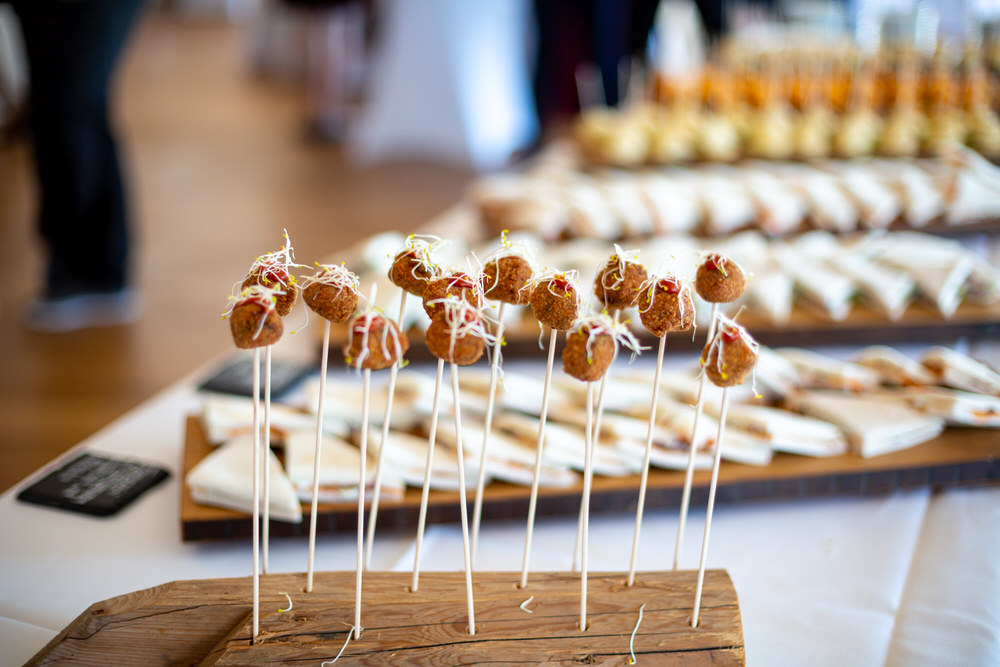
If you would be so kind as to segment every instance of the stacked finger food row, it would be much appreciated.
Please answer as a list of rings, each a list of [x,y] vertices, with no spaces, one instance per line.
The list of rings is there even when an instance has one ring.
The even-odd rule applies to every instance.
[[[528,302],[541,326],[551,329],[531,490],[521,585],[526,587],[557,332],[568,332],[562,357],[565,373],[587,383],[584,478],[579,541],[582,558],[580,630],[586,630],[588,523],[594,444],[599,428],[594,422],[594,382],[603,379],[621,344],[638,354],[639,344],[618,320],[619,311],[638,304],[645,323],[661,339],[636,523],[636,543],[642,514],[666,332],[690,328],[694,319],[689,287],[673,276],[648,276],[645,268],[617,246],[596,280],[594,292],[606,310],[600,314],[587,312],[573,274],[551,269],[534,270],[526,250],[516,249],[506,238],[481,271],[442,270],[430,255],[438,240],[411,236],[394,258],[388,276],[404,290],[400,311],[408,293],[420,297],[431,322],[424,336],[429,350],[439,358],[428,431],[426,467],[419,514],[412,589],[418,590],[421,551],[433,465],[444,362],[450,363],[459,497],[465,499],[464,437],[458,368],[476,363],[490,342],[498,359],[501,337],[492,334],[483,311],[484,300],[491,297],[511,303]],[[378,493],[381,464],[386,450],[396,370],[408,346],[405,334],[375,306],[377,289],[357,313],[359,281],[343,268],[319,264],[320,272],[304,280],[307,304],[324,318],[324,340],[317,422],[307,592],[311,592],[318,486],[324,414],[323,404],[330,322],[348,320],[349,337],[344,350],[346,364],[361,371],[363,379],[359,440],[358,521],[354,638],[361,634],[361,608],[371,371],[392,368],[374,489]],[[266,348],[264,450],[270,461],[270,347],[282,333],[281,314],[289,314],[301,289],[290,271],[294,265],[290,242],[278,252],[257,259],[227,313],[236,346],[254,350],[253,433],[253,638],[259,633],[259,454],[261,433],[258,420],[260,347]],[[706,378],[724,388],[720,424],[724,424],[727,387],[741,384],[756,361],[757,345],[739,325],[716,315],[717,304],[739,298],[746,280],[740,266],[719,255],[710,255],[699,269],[696,287],[701,296],[714,304],[712,321],[702,358]],[[460,503],[470,635],[476,633],[472,577],[473,563],[465,501]],[[708,516],[710,521],[720,457],[716,453]],[[693,624],[697,626],[697,614],[705,561],[703,550]],[[495,386],[499,363],[492,364],[491,388]],[[481,453],[485,458],[490,431],[486,428]],[[597,407],[597,423],[601,415],[601,398]],[[629,584],[634,578],[634,552]],[[684,494],[690,494],[690,473]],[[270,492],[266,482],[264,497],[269,500]],[[692,448],[689,470],[693,469],[694,453]],[[613,320],[606,309],[616,312]]]
[[[815,231],[784,239],[774,239],[752,230],[721,239],[709,240],[685,236],[645,240],[633,245],[642,256],[674,256],[677,273],[689,276],[701,253],[717,250],[741,264],[751,276],[743,296],[729,310],[746,307],[745,320],[781,328],[817,318],[849,323],[856,317],[889,322],[904,321],[911,317],[938,318],[943,322],[958,317],[986,318],[1000,303],[1000,270],[986,259],[981,248],[969,247],[956,240],[917,232],[899,232],[838,235]],[[547,244],[538,237],[524,232],[514,235],[519,243],[539,248],[537,262],[578,272],[582,282],[592,281],[608,250],[605,241],[582,238]],[[387,262],[380,248],[397,246],[404,237],[390,233],[367,238],[349,257],[349,264],[366,281],[380,281],[380,291],[398,289],[385,278]],[[530,341],[537,331],[530,308],[509,304],[502,313],[491,310],[491,315],[505,322],[508,341]],[[479,244],[464,245],[456,241],[438,252],[444,257],[489,252],[491,246]],[[400,318],[404,328],[424,329],[429,321],[421,308],[407,308]],[[704,303],[695,303],[699,323],[707,324],[708,313]],[[635,315],[630,325],[634,333],[642,334],[643,326]]]
[[[895,226],[921,228],[933,224],[953,226],[1000,219],[1000,169],[971,150],[955,147],[942,158],[889,158],[846,160],[818,160],[806,163],[750,161],[735,164],[625,170],[602,169],[584,170],[577,154],[563,146],[554,145],[526,172],[483,178],[472,187],[469,198],[482,219],[496,234],[502,229],[529,231],[549,240],[567,237],[590,237],[611,241],[680,233],[715,236],[754,226],[772,235],[784,235],[811,228],[841,233],[862,229],[885,229]]]
[[[709,65],[700,74],[658,80],[657,102],[631,105],[622,109],[590,108],[580,116],[575,139],[591,163],[626,166],[696,160],[730,161],[743,157],[770,159],[807,159],[874,155],[909,156],[940,154],[950,143],[966,144],[990,157],[1000,154],[1000,120],[996,112],[995,82],[982,64],[974,61],[960,71],[944,59],[925,64],[909,53],[891,61],[887,58],[828,63],[814,54],[798,59],[759,58],[741,52],[739,61]]]

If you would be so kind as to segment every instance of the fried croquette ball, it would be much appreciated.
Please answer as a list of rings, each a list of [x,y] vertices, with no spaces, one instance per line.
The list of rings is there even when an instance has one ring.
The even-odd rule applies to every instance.
[[[514,305],[522,305],[527,303],[529,295],[523,288],[533,273],[530,263],[522,257],[514,255],[508,255],[489,261],[483,268],[485,297],[491,299]]]
[[[554,329],[564,331],[570,329],[577,318],[579,307],[577,289],[564,274],[557,274],[552,277],[540,281],[531,288],[529,302],[536,318],[541,324],[546,325]]]
[[[693,326],[695,310],[690,290],[674,277],[664,277],[655,280],[639,293],[638,306],[640,321],[654,336],[661,337],[669,333],[689,330]]]
[[[357,276],[342,266],[334,265],[320,265],[320,270],[316,275],[303,279],[303,299],[307,306],[322,317],[332,322],[342,323],[347,321],[357,309],[359,297],[358,292],[359,280]]]
[[[567,341],[562,353],[563,371],[575,378],[585,382],[592,382],[600,379],[606,372],[615,357],[616,345],[613,336],[605,330],[588,323],[584,323],[567,335]]]
[[[276,343],[283,335],[283,322],[276,309],[273,297],[265,293],[251,293],[240,298],[235,304],[228,316],[235,345],[241,349],[250,349],[267,346]]]
[[[347,365],[355,368],[375,370],[384,369],[401,360],[409,347],[408,339],[395,322],[380,315],[367,313],[356,317],[349,323],[349,338],[343,349]]]
[[[454,329],[450,323],[442,316],[434,319],[427,329],[425,335],[425,339],[429,350],[438,358],[462,366],[472,365],[484,354],[486,344],[483,338],[473,333],[453,333]]]
[[[701,362],[708,379],[718,387],[729,387],[742,384],[753,370],[758,356],[758,346],[742,327],[734,324],[721,324],[719,333],[704,348],[701,357]]]
[[[463,297],[467,302],[475,307],[479,307],[479,289],[473,278],[463,272],[455,272],[439,277],[427,283],[422,296],[424,311],[433,320],[441,310],[441,303],[434,303],[451,296]]]
[[[242,283],[241,288],[246,289],[254,285],[259,285],[267,288],[281,290],[277,295],[276,307],[277,314],[283,317],[289,314],[297,301],[300,289],[286,267],[277,263],[264,263],[255,265]]]
[[[743,295],[746,285],[746,277],[741,267],[735,262],[720,254],[710,254],[697,270],[695,284],[696,292],[706,301],[712,303],[727,303],[735,301]]]
[[[435,265],[431,263],[426,252],[422,252],[412,248],[405,248],[396,255],[390,268],[388,276],[393,283],[413,295],[422,297],[428,284],[440,276],[440,272]]]
[[[356,311],[359,297],[357,292],[345,287],[338,288],[331,285],[320,283],[313,283],[303,290],[303,300],[312,310],[325,319],[335,323],[342,323],[348,320]]]
[[[646,269],[640,264],[633,261],[625,260],[619,252],[611,256],[603,268],[599,271],[595,280],[594,291],[596,296],[609,310],[618,309],[624,309],[635,305],[641,286],[647,279]]]

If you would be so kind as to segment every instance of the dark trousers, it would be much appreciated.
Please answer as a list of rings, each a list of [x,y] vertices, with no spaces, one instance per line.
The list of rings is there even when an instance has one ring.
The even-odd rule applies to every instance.
[[[60,297],[82,292],[113,290],[126,286],[129,254],[129,232],[121,170],[108,108],[109,83],[124,45],[144,0],[83,0],[71,2],[44,0],[14,0],[13,5],[21,24],[27,55],[30,83],[29,121],[33,136],[34,154],[40,194],[40,231],[50,253],[45,296]]]

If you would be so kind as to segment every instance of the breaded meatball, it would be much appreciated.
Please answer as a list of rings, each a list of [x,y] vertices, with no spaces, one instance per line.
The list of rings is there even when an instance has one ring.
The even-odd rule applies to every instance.
[[[308,285],[303,291],[303,300],[312,310],[322,317],[334,323],[342,323],[347,321],[357,309],[359,297],[357,292],[352,288],[344,286],[335,286],[319,282],[315,282]]]
[[[664,277],[653,282],[640,292],[638,302],[639,317],[643,325],[655,336],[661,337],[670,332],[687,331],[693,326],[695,309],[689,288],[685,288],[675,277]]]
[[[746,277],[741,267],[735,262],[721,254],[710,254],[697,270],[695,284],[696,292],[706,301],[712,303],[729,303],[738,299],[743,295],[746,285]]]
[[[255,265],[240,287],[245,290],[253,285],[260,285],[264,287],[281,290],[284,294],[277,294],[276,308],[278,315],[283,317],[289,314],[297,301],[300,289],[295,282],[295,278],[290,275],[286,267],[276,263]]]
[[[276,343],[281,337],[283,333],[283,323],[273,304],[263,303],[259,297],[252,297],[236,304],[229,315],[230,327],[236,346],[241,349],[250,349],[267,346]]]
[[[606,372],[615,357],[616,346],[613,336],[604,330],[593,330],[590,324],[584,323],[578,328],[568,334],[566,344],[562,353],[563,371],[575,378],[585,382],[593,382],[599,380]]]
[[[484,353],[486,344],[483,338],[472,333],[452,335],[453,327],[442,317],[438,317],[432,321],[425,334],[425,339],[429,350],[437,357],[450,363],[454,363],[460,366],[466,366],[475,363]]]
[[[758,356],[757,345],[741,326],[730,324],[721,324],[719,333],[704,348],[701,357],[701,362],[708,379],[718,387],[729,387],[742,384],[753,370]]]
[[[639,263],[626,260],[618,254],[613,254],[598,273],[595,280],[594,291],[596,296],[604,306],[610,310],[624,309],[635,305],[639,294],[640,288],[647,278],[646,269]]]
[[[393,283],[413,295],[422,297],[425,289],[429,282],[439,277],[440,273],[436,268],[427,258],[426,254],[411,248],[407,248],[400,251],[394,259],[389,271],[388,276]]]
[[[530,263],[525,259],[516,255],[507,255],[488,262],[483,269],[485,294],[486,298],[516,305],[528,303],[529,291],[522,289],[533,274]]]
[[[426,284],[422,297],[424,310],[432,320],[441,312],[440,304],[434,302],[452,295],[464,298],[471,305],[479,308],[479,289],[473,278],[463,272],[454,272],[439,277]]]
[[[550,278],[539,281],[530,291],[529,302],[536,318],[541,324],[546,325],[554,329],[564,331],[571,328],[578,315],[578,293],[571,281],[563,274],[557,274]]]
[[[356,368],[375,370],[384,369],[401,360],[409,347],[408,339],[395,322],[382,316],[367,313],[356,317],[349,323],[349,338],[343,349],[346,365]]]

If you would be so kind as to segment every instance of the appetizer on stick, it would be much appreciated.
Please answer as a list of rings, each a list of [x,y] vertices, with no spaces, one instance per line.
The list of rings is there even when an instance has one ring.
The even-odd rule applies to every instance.
[[[598,273],[594,285],[594,292],[599,301],[609,310],[621,310],[635,305],[643,284],[647,279],[647,271],[637,260],[637,251],[624,251],[615,243],[615,251]]]
[[[498,301],[503,304],[524,305],[528,304],[529,294],[524,288],[534,274],[533,262],[526,248],[511,242],[507,237],[507,232],[505,229],[501,236],[501,246],[487,257],[483,269],[482,285],[485,298]]]
[[[698,267],[695,280],[695,288],[700,297],[711,303],[730,303],[740,298],[746,289],[746,276],[741,266],[726,256],[716,253],[711,253]]]
[[[662,337],[671,332],[688,331],[694,324],[695,309],[692,297],[690,283],[673,276],[666,275],[661,277],[654,276],[644,281],[639,292],[637,304],[641,323],[655,336]]]
[[[564,371],[573,377],[587,383],[586,403],[584,481],[581,503],[579,538],[581,557],[581,589],[579,630],[587,630],[587,598],[589,535],[589,512],[591,488],[593,475],[593,455],[597,433],[594,423],[594,382],[603,378],[617,354],[619,343],[624,344],[632,350],[634,356],[640,349],[638,342],[625,326],[604,314],[581,318],[567,335],[567,343],[563,351],[562,358]]]
[[[529,302],[535,317],[541,325],[548,326],[554,330],[565,331],[572,327],[579,314],[581,297],[576,282],[578,276],[575,271],[563,272],[551,269],[546,269],[532,277],[522,289],[529,290]]]
[[[370,404],[370,383],[371,371],[384,369],[400,362],[408,348],[408,339],[395,322],[387,318],[374,306],[376,291],[373,287],[369,303],[349,321],[349,339],[343,350],[347,365],[362,371],[363,379],[360,449],[360,468],[358,482],[357,539],[354,637],[359,639],[362,628],[361,615],[362,574],[364,567],[364,508],[366,479],[367,450]]]
[[[343,349],[347,365],[357,369],[370,370],[382,370],[402,360],[403,356],[409,348],[409,342],[405,333],[401,330],[396,322],[386,317],[379,310],[369,306],[363,312],[356,315],[348,325],[348,339]]]
[[[501,246],[487,256],[483,271],[483,286],[485,298],[500,301],[497,319],[486,411],[472,524],[472,543],[471,550],[473,567],[475,562],[481,518],[488,446],[491,435],[496,389],[503,342],[504,314],[507,305],[527,305],[529,293],[524,287],[534,274],[532,255],[527,248],[511,243],[505,229],[501,235]]]
[[[449,296],[458,296],[463,298],[471,305],[475,307],[481,307],[483,295],[481,276],[475,276],[463,271],[452,271],[441,275],[426,284],[422,293],[423,307],[426,313],[432,320],[438,315],[442,300]]]
[[[720,317],[719,330],[706,346],[701,357],[705,374],[715,385],[723,388],[718,424],[706,517],[691,625],[698,627],[699,615],[711,526],[720,465],[729,396],[729,388],[741,384],[751,374],[757,359],[759,346],[746,330],[728,318]]]
[[[419,236],[410,234],[404,246],[395,256],[389,271],[388,276],[393,283],[405,291],[418,297],[422,297],[425,288],[429,282],[440,276],[441,270],[432,258],[433,251],[443,244],[442,240],[433,236]]]
[[[279,340],[283,332],[283,325],[276,306],[279,290],[253,284],[244,288],[238,297],[231,297],[231,308],[222,316],[230,318],[230,329],[238,349],[253,349],[253,370],[252,495],[253,512],[252,523],[252,577],[253,599],[252,642],[259,634],[260,519],[260,447],[261,443],[260,422],[260,348],[265,347],[267,351],[267,400],[269,408],[270,362],[270,346]],[[269,494],[265,490],[266,506],[269,514]],[[269,413],[265,420],[269,438]],[[269,441],[267,451],[270,457]]]
[[[648,473],[652,456],[653,440],[657,412],[661,374],[667,334],[672,331],[685,331],[691,329],[694,323],[694,308],[690,283],[673,276],[651,276],[643,284],[639,293],[639,313],[642,324],[659,339],[657,359],[655,368],[641,475],[629,572],[626,583],[630,586],[634,584],[640,532],[648,483]],[[693,459],[693,447],[689,458]]]
[[[298,266],[294,261],[293,250],[287,231],[283,234],[286,242],[278,251],[263,255],[255,260],[242,284],[244,289],[253,285],[257,285],[278,290],[277,295],[276,308],[279,315],[283,317],[288,315],[293,308],[298,298],[300,290],[295,277],[291,272],[291,268]]]
[[[541,470],[548,410],[548,398],[553,368],[557,331],[570,329],[578,317],[581,299],[579,290],[575,283],[577,272],[562,272],[547,268],[534,276],[522,289],[530,290],[529,302],[540,325],[550,327],[547,364],[544,382],[533,478],[529,500],[529,506],[520,585],[523,589],[527,586],[533,530]]]
[[[471,573],[472,569],[471,551],[466,498],[463,433],[461,422],[461,406],[458,367],[472,364],[480,358],[488,342],[492,342],[492,337],[487,330],[480,310],[466,301],[462,296],[450,295],[433,303],[438,314],[426,332],[426,341],[429,349],[442,363],[446,361],[451,364],[451,374],[455,428],[455,445],[458,468],[459,494],[463,541],[469,634],[474,635],[476,631]],[[435,395],[439,394],[439,388],[435,388]],[[436,411],[432,419],[436,421]],[[426,510],[422,506],[421,514]]]
[[[253,284],[242,290],[238,297],[231,297],[233,302],[226,316],[230,322],[230,329],[236,346],[241,349],[252,349],[268,346],[278,341],[284,332],[283,324],[276,305],[281,290]]]
[[[329,322],[345,323],[357,310],[359,299],[358,289],[360,282],[358,277],[341,265],[317,264],[318,270],[314,275],[303,279],[301,287],[304,301],[309,308]]]
[[[306,592],[312,592],[314,564],[321,462],[321,451],[324,411],[325,384],[327,375],[330,329],[330,322],[345,323],[357,310],[359,298],[358,289],[360,282],[357,276],[341,265],[317,264],[318,272],[302,281],[303,299],[308,307],[324,319],[324,328],[321,357],[319,404],[318,403],[313,469]]]

